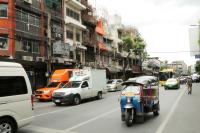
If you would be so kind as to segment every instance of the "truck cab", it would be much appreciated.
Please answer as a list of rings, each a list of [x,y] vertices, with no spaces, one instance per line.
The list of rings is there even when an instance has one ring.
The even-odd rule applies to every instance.
[[[71,76],[71,74],[73,70],[74,69],[58,69],[60,70],[55,70],[55,71],[52,75],[50,81],[50,82],[46,87],[42,88],[39,89],[35,91],[35,95],[36,99],[43,100],[52,100],[52,94],[54,91],[59,89],[63,87],[69,80]]]

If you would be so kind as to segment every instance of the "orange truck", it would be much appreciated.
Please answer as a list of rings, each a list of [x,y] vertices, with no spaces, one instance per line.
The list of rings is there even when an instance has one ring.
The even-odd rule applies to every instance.
[[[60,70],[55,70],[55,71],[52,75],[50,81],[50,82],[46,87],[38,89],[35,92],[35,98],[41,101],[44,100],[52,100],[52,94],[54,91],[59,89],[63,87],[69,80],[72,74],[73,69],[58,69]]]

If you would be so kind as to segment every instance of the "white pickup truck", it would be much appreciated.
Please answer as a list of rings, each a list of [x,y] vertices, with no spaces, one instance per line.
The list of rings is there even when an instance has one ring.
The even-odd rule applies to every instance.
[[[103,92],[106,90],[106,74],[105,70],[91,69],[78,69],[80,70],[75,70],[73,71],[73,75],[70,79],[68,83],[61,89],[54,91],[52,95],[53,99],[52,98],[53,102],[57,105],[61,105],[63,103],[67,103],[74,104],[76,105],[80,103],[82,99],[86,99],[94,97],[101,100]]]

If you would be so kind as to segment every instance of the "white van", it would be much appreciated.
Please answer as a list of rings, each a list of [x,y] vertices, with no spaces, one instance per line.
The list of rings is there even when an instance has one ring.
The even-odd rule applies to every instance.
[[[33,117],[33,102],[32,91],[30,83],[27,75],[24,69],[20,64],[16,63],[4,62],[0,62],[0,133],[4,132],[9,133],[14,133],[16,132],[18,128],[22,127],[30,123]]]
[[[56,105],[60,105],[63,103],[72,103],[76,105],[80,103],[82,99],[86,99],[94,97],[101,100],[103,92],[106,90],[106,74],[105,70],[92,69],[88,68],[89,69],[83,69],[75,70],[73,71],[73,75],[70,79],[68,83],[61,89],[54,91],[53,95],[53,101]]]

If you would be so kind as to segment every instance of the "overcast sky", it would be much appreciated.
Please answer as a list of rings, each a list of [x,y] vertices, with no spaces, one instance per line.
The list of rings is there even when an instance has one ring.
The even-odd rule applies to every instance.
[[[189,48],[189,25],[193,24],[197,24],[200,19],[200,0],[88,0],[92,5],[97,8],[104,7],[108,10],[110,14],[119,14],[122,18],[122,22],[123,24],[136,26],[144,39],[147,43],[147,52],[153,57],[160,57],[161,60],[166,60],[170,61],[179,60],[183,60],[189,65],[196,63],[194,57],[190,57]]]

